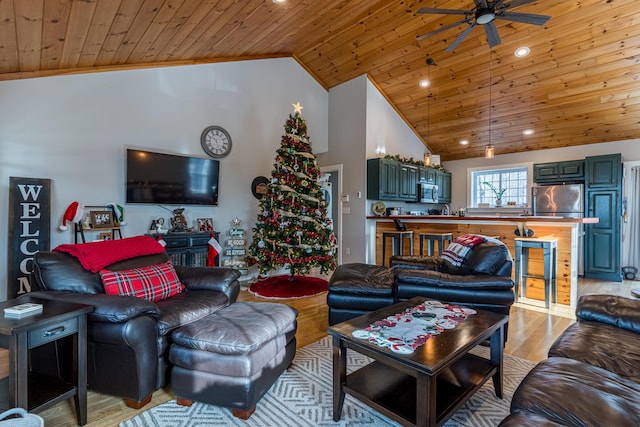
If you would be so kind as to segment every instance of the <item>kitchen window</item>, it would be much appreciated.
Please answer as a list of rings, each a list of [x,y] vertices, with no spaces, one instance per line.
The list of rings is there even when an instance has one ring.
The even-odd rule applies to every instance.
[[[514,202],[517,207],[527,206],[529,197],[529,167],[514,167],[512,168],[479,170],[471,172],[471,206],[478,207],[479,204],[487,204],[491,206],[495,206],[496,195],[489,185],[483,183],[487,182],[497,190],[506,189],[501,198],[502,202],[502,207]]]

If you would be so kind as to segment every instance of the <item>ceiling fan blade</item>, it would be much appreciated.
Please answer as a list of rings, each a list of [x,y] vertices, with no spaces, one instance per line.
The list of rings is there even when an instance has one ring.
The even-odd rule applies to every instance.
[[[551,18],[551,16],[534,14],[519,13],[513,12],[503,12],[496,15],[496,19],[501,19],[530,24],[542,26]]]
[[[477,23],[473,22],[459,35],[449,47],[444,51],[449,52],[450,52],[454,50],[467,36],[476,25],[476,24]]]
[[[416,37],[416,40],[419,41],[423,40],[443,31],[453,28],[457,27],[464,23],[468,23],[472,20],[468,18],[448,25],[443,26],[435,30],[425,34]]]
[[[508,9],[518,7],[522,5],[528,4],[536,1],[538,0],[513,0],[503,9]],[[502,2],[503,1],[499,2],[502,3]]]
[[[470,11],[460,10],[445,9],[429,8],[420,8],[417,12],[417,13],[424,14],[453,14],[466,15],[470,15],[471,13]]]
[[[493,47],[500,44],[501,43],[501,39],[499,35],[494,21],[484,24],[484,28],[486,33],[488,43],[489,43],[490,47]]]

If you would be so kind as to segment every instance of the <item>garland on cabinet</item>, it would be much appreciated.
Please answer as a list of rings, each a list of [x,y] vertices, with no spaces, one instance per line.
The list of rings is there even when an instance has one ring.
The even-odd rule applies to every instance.
[[[441,165],[433,166],[435,165],[426,166],[423,160],[415,159],[412,157],[407,158],[396,155],[392,155],[388,154],[383,158],[397,161],[403,163],[426,167],[433,169],[439,170],[445,172],[449,172]]]

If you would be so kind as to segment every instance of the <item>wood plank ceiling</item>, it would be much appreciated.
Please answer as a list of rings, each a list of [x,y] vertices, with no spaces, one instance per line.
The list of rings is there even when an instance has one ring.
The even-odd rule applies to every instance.
[[[415,37],[460,20],[461,16],[417,14],[418,8],[472,9],[474,0],[290,0],[279,4],[266,0],[0,0],[0,80],[7,80],[86,72],[288,56],[296,59],[327,89],[366,73],[431,150],[446,161],[483,156],[484,147],[490,140],[499,154],[640,138],[640,10],[637,0],[542,0],[510,9],[515,12],[551,15],[551,19],[543,26],[495,20],[502,43],[490,49],[480,25],[452,52],[444,51],[467,25],[449,29],[419,42]],[[529,56],[520,60],[513,55],[515,48],[526,45],[532,50]],[[421,89],[417,84],[430,74],[431,89]],[[436,64],[428,70],[425,58],[432,57]],[[530,137],[522,135],[524,129],[536,130]],[[468,146],[458,144],[462,138],[470,141]]]

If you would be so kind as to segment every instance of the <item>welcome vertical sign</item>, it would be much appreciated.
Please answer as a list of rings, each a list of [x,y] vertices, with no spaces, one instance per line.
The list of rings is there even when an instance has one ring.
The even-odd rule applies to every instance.
[[[51,180],[44,179],[10,177],[9,196],[8,258],[7,270],[8,274],[7,287],[7,300],[31,291],[31,288],[28,277],[32,269],[34,255],[41,250],[49,250],[50,236]]]

